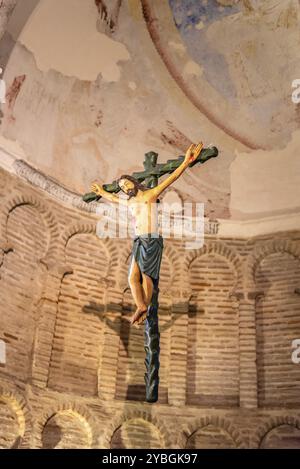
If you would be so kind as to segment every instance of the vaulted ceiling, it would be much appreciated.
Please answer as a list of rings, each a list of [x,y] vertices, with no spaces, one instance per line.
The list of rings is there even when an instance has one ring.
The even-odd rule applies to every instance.
[[[71,190],[84,193],[95,178],[107,183],[122,173],[134,171],[142,166],[144,153],[151,150],[157,151],[161,161],[181,155],[192,141],[201,140],[219,147],[220,157],[187,173],[176,185],[176,189],[185,196],[205,203],[206,215],[212,218],[255,218],[299,211],[300,165],[298,155],[300,145],[299,106],[292,99],[292,82],[300,76],[299,0],[109,0],[3,0],[0,7],[0,64],[5,70],[4,76],[8,91],[0,132],[0,147],[37,168]]]

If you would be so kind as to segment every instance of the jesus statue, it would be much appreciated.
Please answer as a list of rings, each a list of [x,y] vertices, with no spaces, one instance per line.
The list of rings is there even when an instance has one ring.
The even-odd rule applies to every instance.
[[[154,285],[158,282],[163,249],[163,237],[159,234],[158,225],[157,202],[162,192],[181,176],[190,164],[196,161],[203,147],[203,143],[190,145],[180,166],[165,179],[155,187],[150,189],[137,181],[134,177],[127,175],[123,175],[117,180],[119,188],[129,197],[127,199],[119,197],[114,194],[107,191],[99,184],[93,183],[91,187],[92,192],[100,196],[109,201],[122,204],[127,205],[135,220],[135,237],[133,242],[133,246],[128,278],[130,287],[137,309],[130,320],[131,324],[141,324],[146,319],[148,307],[150,305],[153,292]]]

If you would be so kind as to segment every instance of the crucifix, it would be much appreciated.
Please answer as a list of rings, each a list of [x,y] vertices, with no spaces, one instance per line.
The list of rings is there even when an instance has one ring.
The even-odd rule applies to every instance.
[[[159,348],[158,310],[159,276],[163,250],[163,237],[159,234],[158,225],[157,202],[162,192],[180,177],[187,168],[199,163],[203,163],[218,155],[218,151],[215,147],[204,149],[202,141],[198,145],[191,144],[185,155],[168,161],[163,164],[157,164],[158,153],[150,152],[145,155],[144,171],[136,172],[131,175],[123,175],[111,184],[101,185],[95,182],[91,187],[91,192],[83,196],[83,200],[88,203],[94,200],[98,200],[102,197],[108,201],[125,205],[131,210],[135,220],[135,231],[128,277],[131,292],[137,309],[131,318],[130,323],[140,325],[145,321],[145,345],[146,357],[145,361],[146,369],[145,377],[146,387],[146,402],[156,402],[158,398],[159,368]],[[127,199],[115,196],[120,190],[127,195]],[[159,178],[165,174],[170,175],[159,183]]]

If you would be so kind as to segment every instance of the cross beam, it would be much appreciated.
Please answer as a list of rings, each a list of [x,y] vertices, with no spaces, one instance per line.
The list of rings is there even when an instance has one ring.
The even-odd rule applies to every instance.
[[[143,171],[135,172],[131,175],[140,183],[144,182],[145,186],[150,189],[157,186],[160,178],[166,174],[170,174],[181,165],[185,157],[180,155],[177,159],[170,159],[165,163],[157,163],[158,153],[151,151],[145,154],[145,158],[143,163],[144,169]],[[210,159],[218,156],[218,149],[215,147],[209,147],[201,150],[201,153],[195,161],[188,166],[192,167],[198,164],[203,164]],[[116,180],[109,184],[104,184],[103,187],[107,192],[116,193],[121,191]],[[87,203],[100,200],[102,198],[95,193],[91,192],[83,195],[83,200]]]

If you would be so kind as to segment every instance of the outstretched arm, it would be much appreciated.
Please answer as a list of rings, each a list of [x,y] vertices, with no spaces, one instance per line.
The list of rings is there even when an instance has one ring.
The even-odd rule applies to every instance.
[[[185,158],[181,165],[169,176],[157,186],[150,191],[156,195],[154,196],[159,196],[164,190],[176,180],[177,180],[190,164],[196,160],[200,153],[203,147],[203,143],[201,142],[197,145],[192,144],[188,149],[186,153]]]
[[[127,205],[128,203],[127,199],[124,199],[119,197],[114,194],[104,190],[99,184],[95,183],[93,183],[91,187],[91,191],[104,198],[107,200],[108,200],[115,203],[120,203],[124,205]]]

